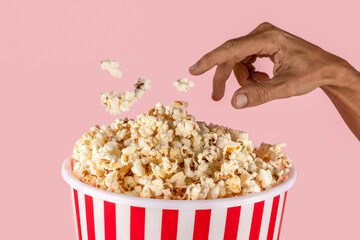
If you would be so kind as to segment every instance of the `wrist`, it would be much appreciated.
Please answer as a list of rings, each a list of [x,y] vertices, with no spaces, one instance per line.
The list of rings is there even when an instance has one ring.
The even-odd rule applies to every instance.
[[[358,71],[346,61],[340,58],[337,59],[337,60],[325,67],[322,75],[323,83],[320,87],[325,91],[329,88],[334,89],[334,88],[343,89],[356,90],[357,88],[360,93],[360,72]]]

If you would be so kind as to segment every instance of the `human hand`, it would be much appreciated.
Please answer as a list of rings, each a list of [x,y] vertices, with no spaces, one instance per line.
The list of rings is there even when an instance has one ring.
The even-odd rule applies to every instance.
[[[223,98],[225,90],[225,83],[232,71],[241,87],[235,91],[231,101],[234,108],[253,107],[277,99],[302,95],[321,87],[333,102],[344,119],[356,136],[360,139],[360,74],[345,60],[330,53],[313,44],[274,26],[269,23],[262,23],[247,35],[234,39],[229,40],[217,48],[203,56],[197,63],[190,67],[189,72],[194,75],[199,75],[217,66],[213,79],[213,89],[212,98],[217,101]],[[267,73],[256,71],[253,65],[257,57],[268,57],[274,63],[273,72],[274,77],[270,79]]]

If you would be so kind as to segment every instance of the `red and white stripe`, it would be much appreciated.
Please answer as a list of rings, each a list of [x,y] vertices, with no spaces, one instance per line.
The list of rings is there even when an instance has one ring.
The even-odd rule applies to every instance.
[[[279,239],[280,230],[283,216],[287,192],[270,199],[255,203],[236,207],[200,210],[174,210],[147,208],[117,204],[109,202],[89,196],[73,189],[73,196],[75,215],[78,237],[79,240],[121,240],[127,239],[134,240],[152,239],[167,240],[186,240],[193,239],[197,240],[210,239],[217,240],[221,239],[228,240],[232,240]]]

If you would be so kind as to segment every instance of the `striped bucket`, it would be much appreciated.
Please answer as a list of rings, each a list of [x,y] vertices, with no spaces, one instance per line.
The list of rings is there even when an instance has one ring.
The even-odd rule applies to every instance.
[[[292,187],[296,179],[296,170],[293,166],[289,179],[280,185],[263,192],[239,197],[210,200],[170,200],[138,198],[110,192],[95,188],[81,182],[72,175],[70,169],[70,158],[63,163],[62,173],[64,180],[70,185],[72,190],[77,230],[77,236],[79,240],[140,240],[145,239],[160,240],[198,240],[209,239],[218,240],[279,239],[288,189]]]

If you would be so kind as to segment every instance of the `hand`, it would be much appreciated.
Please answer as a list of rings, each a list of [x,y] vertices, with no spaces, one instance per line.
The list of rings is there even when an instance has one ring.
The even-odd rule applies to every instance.
[[[194,75],[200,75],[217,65],[217,68],[213,78],[213,89],[212,98],[217,101],[223,99],[225,88],[225,83],[232,71],[241,87],[235,91],[231,101],[234,108],[241,108],[257,106],[272,100],[302,95],[321,87],[333,102],[345,121],[356,136],[360,139],[360,73],[343,59],[323,50],[319,47],[298,37],[280,29],[268,23],[262,23],[247,35],[227,41],[217,48],[203,56],[197,63],[190,67],[189,72]],[[253,65],[257,57],[268,57],[274,64],[272,79],[266,73],[257,71]]]

